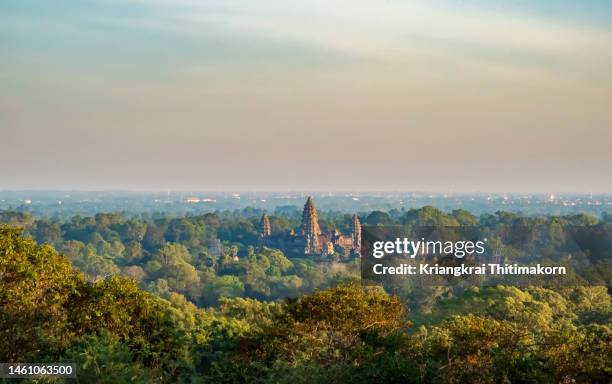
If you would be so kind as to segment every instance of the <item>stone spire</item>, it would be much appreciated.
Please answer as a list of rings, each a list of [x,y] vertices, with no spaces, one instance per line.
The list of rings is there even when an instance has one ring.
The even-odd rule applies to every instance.
[[[271,236],[272,233],[270,221],[268,216],[264,213],[261,218],[260,223],[260,237],[267,237]]]
[[[305,245],[304,254],[317,254],[321,252],[321,245],[319,240],[319,236],[321,233],[318,221],[318,215],[313,199],[309,196],[304,207],[301,226],[301,232],[305,240]]]
[[[358,216],[356,215],[357,214],[353,215],[352,220],[350,224],[350,228],[351,236],[353,240],[353,250],[359,253],[361,252],[361,224]]]

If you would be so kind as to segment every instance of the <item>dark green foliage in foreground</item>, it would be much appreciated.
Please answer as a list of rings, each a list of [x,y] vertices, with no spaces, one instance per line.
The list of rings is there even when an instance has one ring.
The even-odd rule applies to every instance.
[[[208,378],[213,382],[370,383],[458,383],[471,382],[486,383],[509,382],[608,382],[612,374],[612,364],[608,358],[612,353],[612,324],[578,325],[569,319],[577,317],[568,310],[568,302],[554,292],[539,288],[533,295],[514,288],[500,287],[490,289],[482,296],[499,297],[482,305],[482,314],[451,315],[437,324],[406,332],[407,323],[402,303],[380,291],[365,291],[355,286],[342,286],[299,299],[286,305],[284,315],[270,327],[241,339],[232,353],[217,363]],[[593,289],[608,297],[598,310],[610,312],[610,299],[604,291]],[[519,308],[523,295],[531,297],[525,308]],[[468,312],[470,298],[459,312]]]
[[[149,369],[161,373],[174,373],[178,367],[176,361],[182,347],[179,334],[166,314],[167,304],[138,288],[133,281],[115,277],[93,283],[86,280],[82,273],[72,269],[69,262],[48,246],[38,247],[33,241],[22,238],[17,230],[0,228],[0,331],[0,362],[20,362],[59,361],[63,355],[73,353],[80,348],[92,353],[98,349],[107,353],[129,353]],[[125,346],[116,346],[120,340]]]
[[[0,362],[73,362],[78,363],[80,382],[277,383],[449,383],[548,382],[607,383],[612,376],[612,309],[609,292],[603,287],[576,287],[563,289],[496,287],[450,292],[433,300],[428,311],[411,314],[400,299],[376,288],[365,289],[358,285],[344,284],[280,303],[238,298],[217,298],[217,306],[206,309],[198,308],[181,294],[170,292],[162,299],[144,291],[132,280],[116,277],[88,279],[50,246],[41,246],[21,235],[20,231],[3,227],[0,231]],[[182,257],[180,248],[166,249],[163,258]],[[268,257],[269,264],[284,268],[281,257]]]

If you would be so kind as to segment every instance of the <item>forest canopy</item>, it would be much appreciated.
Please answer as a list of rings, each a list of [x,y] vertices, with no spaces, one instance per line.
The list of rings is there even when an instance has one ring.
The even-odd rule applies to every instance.
[[[379,287],[363,288],[358,281],[358,260],[339,256],[330,260],[286,257],[280,250],[257,246],[257,217],[230,212],[188,217],[129,217],[123,214],[102,214],[63,221],[4,212],[0,239],[0,362],[75,362],[79,368],[79,379],[84,382],[286,383],[358,383],[563,382],[608,382],[612,374],[612,309],[610,293],[606,286],[530,287],[410,287],[391,295]],[[424,223],[504,225],[518,221],[550,221],[604,227],[610,225],[610,218],[575,215],[564,217],[529,217],[503,212],[475,217],[464,211],[447,213],[429,207],[387,216],[376,214],[371,223],[413,225]],[[350,222],[350,215],[329,215],[321,217],[321,227],[346,229]],[[298,217],[270,217],[277,230],[291,230]],[[218,256],[211,252],[217,242],[222,243]],[[562,249],[564,240],[557,238],[555,247]]]

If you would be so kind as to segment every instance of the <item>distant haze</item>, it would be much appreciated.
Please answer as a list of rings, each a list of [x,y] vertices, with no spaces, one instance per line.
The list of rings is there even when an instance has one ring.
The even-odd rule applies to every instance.
[[[580,1],[348,1],[228,0],[54,1],[9,0],[0,2],[0,189],[177,190],[429,190],[456,191],[612,192],[612,2],[590,0]]]

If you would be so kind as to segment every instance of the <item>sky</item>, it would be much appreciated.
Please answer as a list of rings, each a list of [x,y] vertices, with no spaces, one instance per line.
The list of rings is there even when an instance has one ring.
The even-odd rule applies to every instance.
[[[612,192],[612,1],[518,1],[282,0],[211,0],[55,1],[3,0],[0,4],[0,189],[164,190],[247,191],[257,190],[386,191]]]

